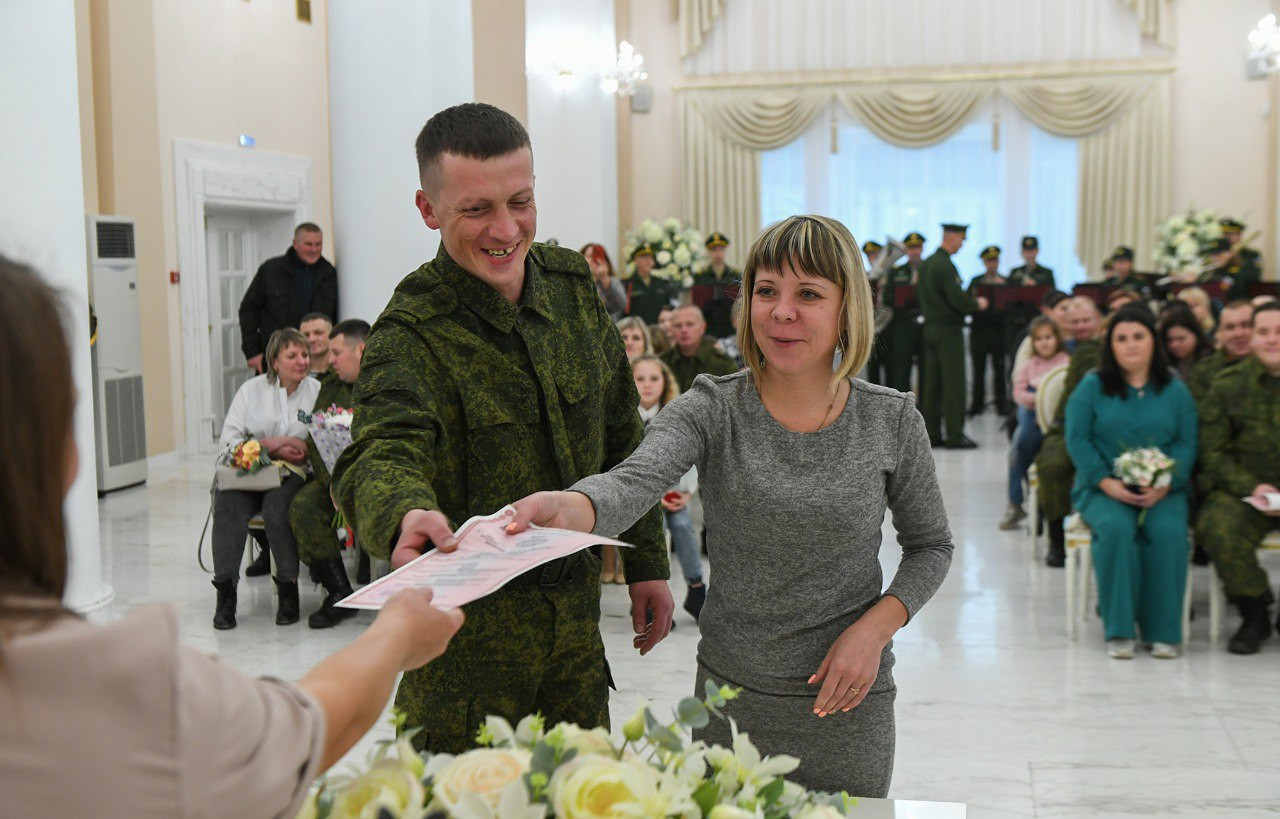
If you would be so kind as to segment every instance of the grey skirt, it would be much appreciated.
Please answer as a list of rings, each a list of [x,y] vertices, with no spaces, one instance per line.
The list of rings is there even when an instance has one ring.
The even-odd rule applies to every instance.
[[[786,778],[811,790],[834,793],[844,791],[853,796],[883,798],[887,796],[893,769],[895,745],[894,707],[896,687],[885,691],[871,693],[852,711],[820,718],[811,711],[818,691],[808,696],[781,696],[743,690],[739,697],[727,704],[724,713],[735,720],[740,732],[747,733],[755,746],[764,756],[789,755],[801,760],[800,767]],[[731,731],[727,720],[714,717],[706,728],[694,732],[694,738],[710,744],[732,747]],[[709,672],[699,663],[694,696],[702,699]],[[735,684],[731,681],[716,679],[717,683]]]

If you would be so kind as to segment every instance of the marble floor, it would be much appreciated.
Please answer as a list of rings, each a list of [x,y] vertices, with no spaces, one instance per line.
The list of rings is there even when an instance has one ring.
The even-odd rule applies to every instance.
[[[1087,623],[1074,643],[1065,637],[1063,573],[1032,559],[1025,533],[998,531],[1004,503],[1006,445],[993,415],[971,422],[969,432],[983,445],[978,451],[934,451],[957,548],[950,574],[934,599],[897,638],[898,739],[893,798],[966,802],[973,817],[1189,815],[1243,817],[1280,812],[1280,642],[1273,638],[1256,657],[1235,657],[1207,642],[1207,569],[1193,570],[1196,615],[1183,659],[1109,661],[1096,619]],[[241,580],[239,628],[225,633],[211,629],[213,590],[196,560],[196,545],[208,508],[210,475],[206,459],[189,458],[155,467],[147,486],[113,493],[99,503],[106,579],[115,589],[114,616],[154,601],[175,606],[186,642],[220,656],[248,673],[297,678],[322,657],[350,640],[369,615],[327,631],[274,626],[270,580]],[[678,611],[678,629],[652,654],[640,659],[631,648],[625,588],[613,585],[604,590],[602,630],[619,689],[612,702],[616,724],[643,694],[660,710],[668,709],[692,688],[697,624]],[[898,559],[892,530],[888,523],[881,561],[890,577]],[[389,729],[379,725],[351,754],[360,757]],[[303,615],[317,607],[321,593],[303,585]],[[684,594],[676,580],[672,588],[678,604]],[[1235,626],[1234,616],[1226,617],[1224,636]]]

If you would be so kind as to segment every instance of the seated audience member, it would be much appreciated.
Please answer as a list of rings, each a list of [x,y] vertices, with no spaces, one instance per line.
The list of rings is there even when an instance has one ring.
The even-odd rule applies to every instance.
[[[656,322],[657,326],[664,332],[669,340],[673,336],[672,322],[676,308],[667,304],[659,313]]]
[[[590,243],[582,247],[581,252],[587,261],[606,311],[615,322],[624,315],[627,305],[627,296],[620,279],[615,275],[612,263],[604,247],[597,243]]]
[[[298,417],[299,409],[304,412],[313,406],[320,389],[319,381],[308,376],[308,344],[298,331],[288,327],[273,334],[266,349],[267,372],[244,383],[237,392],[227,412],[219,442],[225,452],[250,438],[257,440],[270,457],[303,467],[307,462],[307,427]],[[212,536],[215,587],[218,593],[213,626],[218,629],[235,629],[239,567],[251,518],[261,512],[271,553],[275,560],[278,597],[277,625],[289,625],[300,620],[298,590],[298,552],[288,517],[289,506],[305,479],[290,471],[278,487],[267,491],[248,491],[221,488],[215,489]]]
[[[55,293],[27,269],[0,258],[0,344],[0,452],[0,526],[7,535],[0,541],[0,794],[15,814],[57,817],[124,816],[295,816],[314,778],[341,758],[380,717],[400,671],[416,668],[441,655],[463,620],[462,610],[443,612],[430,605],[430,591],[406,591],[394,597],[362,635],[308,672],[296,685],[275,678],[250,679],[227,664],[178,642],[178,615],[167,605],[148,605],[100,628],[64,607],[69,561],[62,501],[81,464],[73,433],[74,390],[69,352]]]
[[[1254,654],[1271,633],[1269,606],[1273,599],[1266,572],[1259,565],[1256,549],[1267,532],[1280,526],[1280,509],[1270,503],[1280,491],[1280,320],[1280,304],[1272,302],[1255,309],[1252,319],[1251,355],[1216,376],[1204,401],[1200,421],[1202,472],[1211,490],[1201,508],[1194,532],[1209,553],[1228,599],[1238,607],[1243,621],[1227,647],[1233,654]]]
[[[1112,291],[1107,298],[1107,310],[1108,314],[1114,313],[1127,304],[1137,303],[1141,303],[1141,296],[1136,290],[1122,287]]]
[[[1013,394],[1017,409],[1017,421],[1009,459],[1008,488],[1008,507],[999,529],[1008,530],[1015,529],[1026,516],[1023,506],[1023,481],[1040,448],[1042,437],[1035,410],[1035,394],[1044,376],[1053,369],[1067,365],[1069,361],[1060,330],[1048,317],[1040,316],[1032,320],[1029,334],[1033,351],[1031,357],[1013,377]]]
[[[1102,327],[1102,321],[1095,303],[1087,297],[1077,297],[1072,306],[1071,325],[1075,347],[1071,354],[1062,394],[1063,398],[1056,408],[1049,431],[1044,437],[1035,461],[1038,473],[1037,497],[1042,517],[1046,522],[1049,544],[1046,565],[1057,568],[1065,565],[1064,520],[1071,510],[1071,488],[1075,470],[1067,452],[1064,434],[1066,400],[1085,376],[1097,366],[1100,356],[1101,342],[1097,337]]]
[[[1103,620],[1109,656],[1120,660],[1134,657],[1135,622],[1144,642],[1151,643],[1154,658],[1177,658],[1182,640],[1182,606],[1188,566],[1188,485],[1196,454],[1196,410],[1188,388],[1171,374],[1150,310],[1133,304],[1118,311],[1107,325],[1097,371],[1086,376],[1068,399],[1066,413],[1066,443],[1077,472],[1070,499],[1092,531],[1092,554],[1098,588],[1098,607]],[[1156,447],[1175,461],[1171,483],[1162,487],[1132,488],[1113,476],[1113,461],[1124,452],[1137,447]]]
[[[1255,308],[1264,304],[1276,302],[1278,300],[1276,296],[1269,294],[1262,294],[1252,298],[1249,303]]]
[[[698,546],[688,506],[697,487],[697,469],[691,469],[661,499],[665,525],[671,536],[672,546],[677,556],[687,588],[686,597],[682,607],[697,621],[706,597],[706,588],[703,582]],[[656,356],[646,355],[632,362],[634,378],[639,396],[638,410],[647,427],[659,411],[679,395],[676,379],[669,367]]]
[[[1059,329],[1062,338],[1070,338],[1069,321],[1069,313],[1072,297],[1058,290],[1049,290],[1040,300],[1040,315],[1049,318]],[[1015,336],[1014,346],[1015,352],[1009,373],[1011,378],[1014,373],[1025,364],[1032,354],[1032,348],[1029,335],[1030,323],[1026,327],[1020,328]]]
[[[1176,301],[1183,302],[1189,306],[1205,334],[1212,337],[1214,333],[1216,323],[1214,319],[1211,299],[1206,291],[1199,287],[1187,287],[1177,294]]]
[[[329,355],[329,334],[332,328],[332,321],[327,315],[317,312],[312,312],[303,317],[298,329],[306,340],[308,345],[310,374],[317,378],[329,371],[330,362]]]
[[[353,592],[343,563],[334,525],[335,511],[331,495],[331,476],[313,441],[309,437],[306,441],[308,456],[314,477],[298,490],[289,507],[289,518],[301,562],[310,568],[314,577],[328,593],[319,609],[308,617],[308,626],[314,629],[329,628],[356,614],[356,610],[335,608],[335,604]],[[333,405],[347,409],[353,408],[352,387],[359,374],[361,361],[370,326],[362,320],[351,319],[339,323],[332,330],[329,342],[332,370],[323,378],[312,411],[324,411]]]
[[[653,352],[650,330],[641,318],[632,316],[617,320],[617,326],[622,337],[628,360],[632,362],[641,355]]]
[[[1249,354],[1252,336],[1252,318],[1254,307],[1247,301],[1241,300],[1228,303],[1221,312],[1216,336],[1218,348],[1195,364],[1185,381],[1198,405],[1207,396],[1212,380],[1218,373],[1242,360]]]
[[[1194,366],[1212,352],[1212,344],[1205,335],[1196,317],[1189,306],[1180,302],[1173,302],[1161,314],[1158,325],[1160,338],[1168,359],[1180,379],[1186,382]]]
[[[694,305],[685,305],[676,310],[671,322],[672,331],[674,335],[673,346],[660,357],[675,374],[682,392],[689,389],[697,375],[704,373],[712,375],[728,375],[738,371],[735,363],[715,346],[715,340],[706,335],[706,323],[701,310]]]
[[[651,353],[661,356],[672,348],[671,336],[658,324],[648,325],[648,331],[651,342]]]

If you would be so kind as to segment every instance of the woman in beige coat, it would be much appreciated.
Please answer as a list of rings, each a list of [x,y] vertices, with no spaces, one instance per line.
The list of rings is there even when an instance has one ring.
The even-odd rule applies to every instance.
[[[400,671],[419,667],[441,654],[463,620],[460,611],[444,612],[430,605],[430,591],[404,592],[391,600],[364,635],[314,668],[296,685],[273,678],[253,679],[177,642],[175,616],[167,606],[146,607],[106,627],[95,627],[61,606],[68,571],[62,501],[79,467],[71,422],[76,398],[56,294],[29,270],[0,257],[0,451],[0,673],[0,814],[56,816],[294,816],[313,779],[343,756],[380,716]]]

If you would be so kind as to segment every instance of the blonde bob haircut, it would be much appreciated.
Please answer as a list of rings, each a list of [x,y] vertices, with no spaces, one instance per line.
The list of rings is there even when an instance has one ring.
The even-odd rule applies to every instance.
[[[837,348],[841,353],[841,364],[832,374],[830,389],[834,391],[842,380],[848,379],[863,368],[870,356],[874,339],[873,303],[862,254],[856,239],[839,220],[819,215],[796,215],[773,224],[766,228],[750,247],[744,267],[739,305],[740,322],[737,334],[738,344],[749,369],[756,375],[766,370],[767,363],[753,333],[751,309],[756,273],[763,270],[781,271],[786,264],[799,274],[827,279],[841,288],[842,300]]]
[[[279,375],[275,368],[275,361],[285,348],[291,346],[298,346],[309,355],[309,346],[306,339],[298,329],[287,327],[274,332],[269,339],[263,359],[265,372],[269,383],[274,384],[279,383]]]

